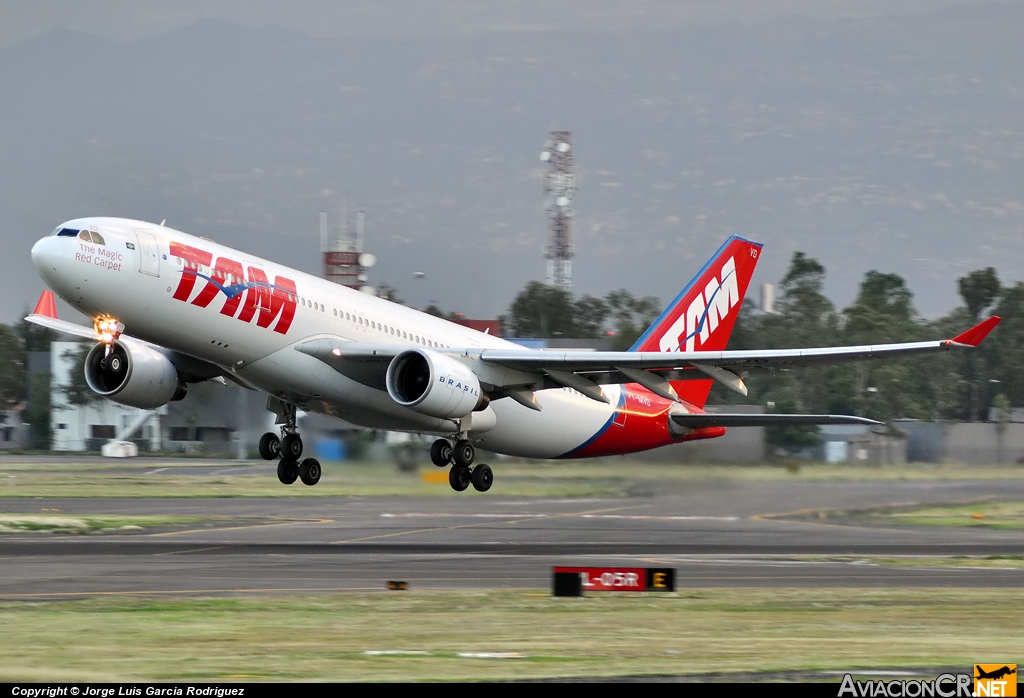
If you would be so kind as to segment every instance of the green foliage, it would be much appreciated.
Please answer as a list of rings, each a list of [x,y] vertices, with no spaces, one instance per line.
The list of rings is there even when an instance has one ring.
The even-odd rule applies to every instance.
[[[821,442],[819,426],[815,425],[776,424],[765,428],[765,440],[767,444],[788,450],[796,450],[817,447]],[[776,403],[771,412],[783,414],[795,414],[799,413],[793,400],[785,397],[782,401]]]
[[[66,350],[62,358],[69,361],[73,361],[67,384],[61,387],[60,391],[68,405],[77,407],[90,404],[100,399],[98,395],[89,387],[85,379],[85,360],[91,345],[87,343],[79,343],[75,349]]]
[[[624,289],[610,292],[604,299],[586,295],[575,301],[569,292],[532,280],[516,297],[511,306],[509,316],[503,318],[503,325],[508,326],[514,337],[552,337],[597,338],[607,336],[609,324],[614,335],[615,349],[628,349],[660,313],[660,303],[653,297],[637,298]]]
[[[55,336],[54,332],[46,328],[36,324],[29,322],[23,318],[28,315],[29,311],[26,308],[22,313],[22,318],[17,327],[17,334],[21,338],[25,352],[44,351],[49,351],[50,347],[50,343],[54,340]]]
[[[621,289],[608,292],[605,301],[609,310],[611,322],[615,333],[613,343],[613,349],[623,351],[628,350],[657,318],[662,310],[661,305],[657,298],[650,296],[639,298],[635,297],[625,289]]]
[[[993,302],[998,303],[993,311],[1005,320],[977,351],[957,351],[895,360],[871,361],[771,373],[754,371],[746,379],[750,395],[745,399],[715,385],[712,401],[774,403],[802,412],[858,414],[882,420],[904,417],[923,419],[968,419],[972,413],[983,414],[998,392],[1003,391],[1012,405],[1024,405],[1024,378],[1016,368],[1024,364],[1024,284],[1001,290],[993,269],[972,272],[960,280],[959,287],[966,305],[930,323],[917,315],[911,293],[902,277],[873,270],[866,273],[854,302],[839,312],[823,294],[825,268],[818,262],[797,251],[780,284],[775,314],[763,314],[747,303],[742,307],[729,349],[778,348],[870,344],[955,336],[976,322]],[[789,437],[781,431],[771,438],[785,441]],[[976,398],[972,398],[971,385],[977,386]]]
[[[26,380],[25,371],[24,351],[20,338],[9,326],[0,324],[0,411],[9,411],[19,404],[25,397]]]
[[[34,439],[43,444],[49,444],[51,435],[50,410],[51,406],[50,390],[51,386],[50,379],[51,375],[49,371],[40,371],[33,376],[31,386],[31,403],[24,415],[24,419],[31,427]]]
[[[976,324],[980,318],[982,312],[994,302],[1001,292],[1001,285],[994,268],[988,267],[983,270],[976,270],[958,280],[958,289],[965,303],[972,324]]]

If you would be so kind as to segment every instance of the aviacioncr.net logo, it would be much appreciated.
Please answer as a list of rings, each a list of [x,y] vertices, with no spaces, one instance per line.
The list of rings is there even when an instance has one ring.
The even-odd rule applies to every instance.
[[[882,696],[893,698],[971,698],[975,695],[972,689],[973,677],[969,674],[942,674],[932,680],[870,680],[864,681],[854,680],[851,674],[847,673],[843,678],[838,694],[839,697],[848,696],[859,698],[870,698]]]

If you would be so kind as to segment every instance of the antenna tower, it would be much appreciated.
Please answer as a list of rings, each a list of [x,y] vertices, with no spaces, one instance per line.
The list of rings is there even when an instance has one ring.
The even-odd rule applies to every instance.
[[[577,183],[574,167],[574,158],[571,148],[571,131],[552,131],[541,157],[542,161],[549,163],[550,169],[545,179],[546,209],[548,215],[550,238],[545,250],[547,262],[547,284],[572,293],[572,258],[575,254],[575,246],[570,241],[570,225],[573,214],[572,199]]]
[[[320,226],[321,248],[323,256],[323,278],[348,287],[369,292],[373,289],[365,284],[368,278],[367,270],[375,264],[375,255],[363,253],[365,215],[363,211],[356,211],[356,224],[354,232],[350,227],[347,201],[342,205],[339,225],[335,231],[330,231],[326,212],[320,211]]]

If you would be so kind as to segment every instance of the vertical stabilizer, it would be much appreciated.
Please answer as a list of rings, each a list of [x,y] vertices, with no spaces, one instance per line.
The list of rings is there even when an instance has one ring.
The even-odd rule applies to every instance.
[[[661,351],[725,351],[760,254],[762,244],[732,235],[629,350],[646,352]],[[713,381],[709,379],[673,381],[672,385],[681,399],[697,407],[703,407]]]

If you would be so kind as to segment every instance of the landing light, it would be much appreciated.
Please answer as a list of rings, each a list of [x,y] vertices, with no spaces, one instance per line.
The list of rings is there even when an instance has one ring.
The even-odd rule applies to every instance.
[[[124,329],[124,325],[114,318],[102,316],[94,320],[94,329],[100,342],[110,345],[117,341]]]
[[[339,348],[335,348],[333,349],[332,350],[332,354],[340,357],[342,353],[340,349]]]

